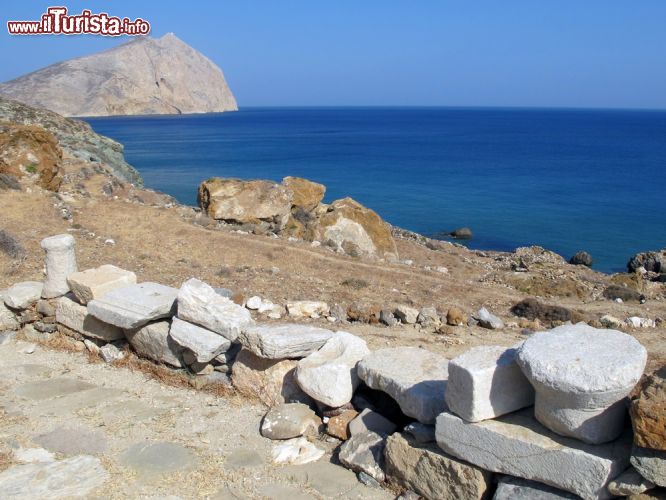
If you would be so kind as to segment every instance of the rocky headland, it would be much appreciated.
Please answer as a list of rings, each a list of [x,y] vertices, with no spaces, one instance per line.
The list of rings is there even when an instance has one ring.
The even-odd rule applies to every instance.
[[[512,253],[469,250],[455,243],[430,239],[389,225],[377,213],[349,198],[324,203],[325,186],[290,176],[279,182],[208,178],[199,187],[199,207],[188,207],[128,180],[121,149],[75,121],[0,100],[5,119],[0,125],[0,190],[3,214],[0,226],[0,363],[3,371],[0,419],[7,439],[0,440],[0,493],[37,497],[173,495],[226,498],[462,498],[660,498],[666,485],[665,405],[666,319],[665,249],[632,256],[625,274],[605,275],[539,247],[521,248]],[[77,154],[91,144],[118,154]],[[29,123],[8,117],[31,116]]]
[[[0,83],[0,95],[37,107],[49,109],[65,116],[89,116],[175,114],[220,112],[237,110],[237,104],[221,70],[209,59],[176,37],[172,32],[160,38],[141,37],[106,51],[57,63],[5,83]]]

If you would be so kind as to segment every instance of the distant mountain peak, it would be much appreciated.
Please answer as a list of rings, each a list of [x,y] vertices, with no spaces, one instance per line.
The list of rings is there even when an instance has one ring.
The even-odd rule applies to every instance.
[[[141,37],[101,52],[57,63],[0,85],[0,94],[33,106],[46,108],[66,116],[92,116],[199,113],[233,111],[239,108],[220,68],[210,60],[178,38],[174,33],[168,33],[159,38]]]

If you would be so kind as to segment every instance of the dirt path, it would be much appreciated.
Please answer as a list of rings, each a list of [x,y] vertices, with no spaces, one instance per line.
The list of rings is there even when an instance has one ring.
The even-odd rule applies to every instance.
[[[103,470],[96,471],[88,467],[69,476],[65,472],[61,480],[89,498],[207,498],[215,499],[260,498],[295,500],[321,498],[378,499],[394,498],[388,491],[369,488],[359,483],[352,472],[331,463],[332,443],[321,441],[315,444],[329,451],[319,462],[297,466],[273,466],[269,455],[274,442],[260,436],[258,428],[265,409],[234,398],[222,398],[192,390],[169,387],[148,379],[143,374],[99,363],[88,363],[85,355],[51,350],[38,346],[28,355],[30,343],[12,341],[0,346],[0,445],[6,459],[31,449],[43,448],[53,452],[58,463],[64,464],[73,457],[84,455],[100,458]],[[23,465],[5,470],[0,479],[0,492],[8,483],[7,475],[20,473],[22,467],[38,467]],[[35,496],[30,483],[20,481],[25,497]],[[82,484],[87,479],[91,484],[102,483],[91,489]],[[56,481],[54,472],[50,476],[49,483]]]

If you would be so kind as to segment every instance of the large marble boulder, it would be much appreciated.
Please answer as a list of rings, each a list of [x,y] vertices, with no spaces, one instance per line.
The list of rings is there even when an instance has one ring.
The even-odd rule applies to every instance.
[[[573,325],[564,325],[549,331],[536,333],[524,342],[519,351],[517,362],[536,391],[535,406],[535,416],[544,425],[558,434],[574,437],[589,443],[596,444],[612,441],[622,433],[626,411],[624,400],[634,387],[642,375],[647,359],[647,351],[636,339],[619,331],[593,328],[583,323]]]
[[[183,349],[169,336],[170,324],[166,321],[157,321],[136,329],[125,330],[125,334],[131,346],[140,356],[148,358],[160,363],[164,363],[177,368],[182,366],[182,353]]]
[[[206,329],[185,321],[178,318],[174,318],[170,328],[169,335],[178,345],[189,350],[195,356],[197,363],[207,363],[230,348],[231,342],[226,338],[218,334]]]

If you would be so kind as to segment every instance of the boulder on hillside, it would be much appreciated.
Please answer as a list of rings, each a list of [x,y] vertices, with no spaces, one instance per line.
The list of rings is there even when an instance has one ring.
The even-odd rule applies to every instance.
[[[10,175],[18,178],[35,176],[35,183],[46,190],[57,191],[62,181],[63,174],[61,166],[63,152],[53,134],[41,127],[32,125],[27,126],[10,123],[1,123],[0,128],[0,174]]]
[[[570,258],[569,263],[573,265],[580,265],[588,267],[592,267],[593,261],[592,256],[587,252],[583,251],[579,251]]]
[[[267,180],[256,180],[246,181],[235,179],[211,178],[201,183],[198,192],[198,204],[210,218],[241,224],[258,224],[267,223],[269,230],[278,231],[284,228],[291,212],[293,192],[284,186]]]
[[[525,318],[529,320],[533,320],[537,319],[545,323],[556,322],[563,322],[570,321],[575,323],[584,319],[581,315],[563,307],[544,304],[533,298],[527,298],[515,304],[511,309],[512,314],[519,317]]]
[[[654,251],[638,253],[631,258],[627,264],[627,269],[629,273],[636,272],[639,268],[643,267],[646,271],[658,273],[663,272],[666,268],[666,248],[659,252]]]
[[[374,256],[391,260],[398,260],[398,254],[395,242],[391,233],[390,226],[374,211],[348,197],[333,202],[328,208],[327,212],[320,217],[318,227],[318,236],[320,240],[350,255],[357,255]]]
[[[322,200],[326,191],[326,187],[322,184],[316,183],[303,178],[287,176],[282,180],[282,184],[293,193],[292,202],[292,207],[295,209],[299,208],[309,212],[313,211],[319,204]]]

